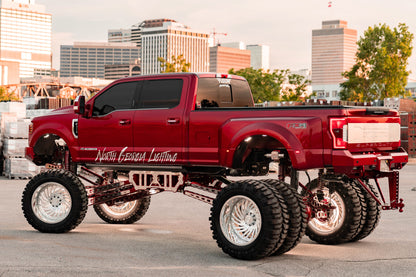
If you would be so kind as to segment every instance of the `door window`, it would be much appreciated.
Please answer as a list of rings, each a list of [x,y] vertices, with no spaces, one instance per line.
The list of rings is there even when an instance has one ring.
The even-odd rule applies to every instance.
[[[94,116],[100,116],[105,115],[113,111],[117,110],[121,110],[132,109],[134,106],[134,97],[136,89],[138,82],[128,82],[124,83],[120,83],[113,86],[101,94],[96,98],[94,102],[93,113]]]
[[[143,108],[147,109],[152,108],[172,108],[178,105],[180,101],[183,84],[183,79],[164,79],[162,80],[148,80],[144,82],[142,90],[140,95],[140,99],[139,108]]]

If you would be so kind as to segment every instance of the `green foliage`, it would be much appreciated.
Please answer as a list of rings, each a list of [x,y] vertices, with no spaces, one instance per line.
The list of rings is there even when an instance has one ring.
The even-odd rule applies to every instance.
[[[288,85],[283,89],[281,99],[283,101],[301,101],[303,98],[303,94],[307,91],[307,87],[310,83],[311,82],[304,77],[304,76],[296,74],[291,74],[287,75]]]
[[[172,56],[170,61],[166,60],[162,57],[158,57],[158,61],[162,64],[160,64],[162,71],[162,73],[177,72],[189,72],[191,64],[186,61],[182,54],[178,56]]]
[[[13,93],[8,92],[4,87],[0,87],[0,102],[15,101],[19,101],[19,98]]]
[[[302,95],[306,90],[309,83],[303,76],[295,74],[290,74],[288,69],[284,70],[264,71],[261,69],[246,68],[235,71],[232,68],[228,73],[244,77],[249,83],[253,96],[254,101],[257,103],[268,101],[299,101],[302,99]]]
[[[342,89],[340,93],[341,100],[364,101],[369,101],[391,97],[403,96],[407,96],[405,89],[409,72],[407,71],[408,59],[411,55],[412,51],[412,46],[413,34],[408,31],[408,27],[404,24],[400,23],[397,28],[392,29],[388,26],[384,24],[368,28],[358,42],[358,49],[356,55],[356,62],[350,71],[344,72],[343,75],[348,80],[341,84]]]

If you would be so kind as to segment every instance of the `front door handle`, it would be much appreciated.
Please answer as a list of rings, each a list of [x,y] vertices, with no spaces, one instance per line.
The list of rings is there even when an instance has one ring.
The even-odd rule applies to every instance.
[[[119,124],[122,125],[130,125],[131,124],[131,120],[129,119],[123,119],[119,121]]]
[[[180,119],[178,118],[169,118],[167,121],[167,123],[171,125],[172,124],[179,124],[180,123]]]

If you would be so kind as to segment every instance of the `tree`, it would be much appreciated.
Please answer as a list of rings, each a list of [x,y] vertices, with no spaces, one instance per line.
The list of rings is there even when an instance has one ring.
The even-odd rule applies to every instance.
[[[307,90],[307,86],[311,83],[304,76],[296,74],[289,74],[287,78],[287,83],[288,83],[284,88],[281,94],[282,94],[281,99],[283,101],[300,101],[305,98],[304,95]]]
[[[408,31],[408,27],[405,24],[401,23],[393,29],[385,24],[368,28],[357,43],[358,47],[356,55],[356,62],[350,71],[344,72],[343,75],[348,80],[341,84],[341,88],[340,96],[342,100],[369,101],[391,97],[403,96],[407,95],[405,88],[409,71],[407,71],[408,59],[411,55],[412,51],[412,46],[413,34]]]
[[[233,69],[229,70],[229,74],[239,75],[245,78],[249,83],[253,96],[254,101],[257,103],[267,101],[299,101],[302,95],[306,90],[309,81],[304,78],[303,76],[295,74],[290,74],[288,69],[283,70],[265,71],[261,69],[246,68],[235,71]]]
[[[13,93],[8,92],[4,87],[0,87],[0,102],[13,101],[19,101],[19,98]]]
[[[171,61],[166,60],[162,57],[158,57],[158,61],[162,64],[160,64],[162,71],[162,73],[177,72],[189,72],[191,64],[187,62],[183,55],[182,54],[178,56],[173,56],[171,57]]]

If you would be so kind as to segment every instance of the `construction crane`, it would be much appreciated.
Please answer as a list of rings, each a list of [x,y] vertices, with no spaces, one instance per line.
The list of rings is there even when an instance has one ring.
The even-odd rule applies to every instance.
[[[213,28],[213,32],[210,33],[210,34],[213,38],[214,47],[215,46],[217,46],[217,42],[216,39],[217,35],[220,35],[227,36],[227,33],[222,33],[216,32],[215,28]]]

